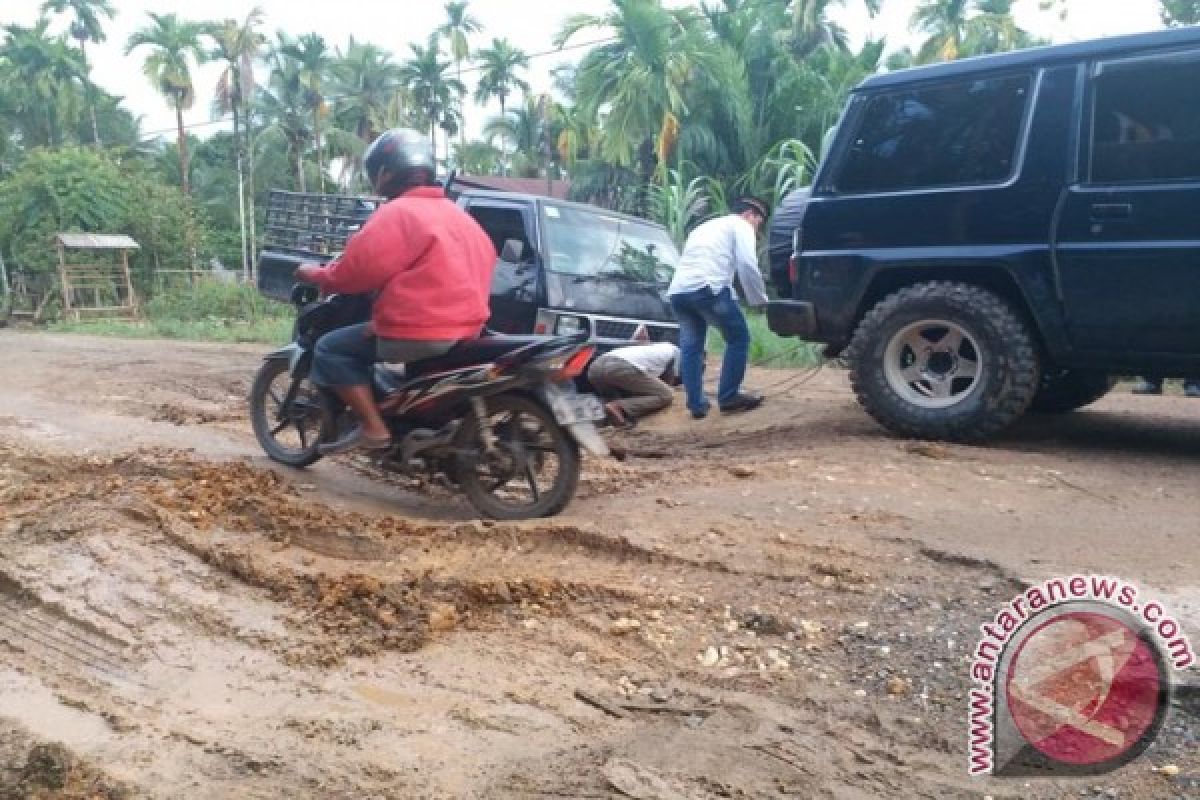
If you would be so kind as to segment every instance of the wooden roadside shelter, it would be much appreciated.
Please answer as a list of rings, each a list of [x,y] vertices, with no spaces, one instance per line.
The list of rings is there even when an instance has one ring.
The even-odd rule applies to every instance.
[[[130,273],[129,252],[141,248],[130,236],[77,233],[58,233],[55,238],[59,261],[63,315],[78,320],[85,314],[100,316],[134,316],[137,312],[137,304]],[[68,262],[69,254],[77,251],[106,254],[90,260],[100,263]]]

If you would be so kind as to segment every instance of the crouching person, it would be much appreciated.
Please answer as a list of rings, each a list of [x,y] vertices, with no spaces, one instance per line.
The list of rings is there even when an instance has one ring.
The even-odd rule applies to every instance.
[[[607,403],[605,407],[610,420],[615,426],[625,428],[632,427],[638,419],[670,407],[674,399],[673,386],[679,386],[679,348],[669,342],[620,348],[600,356],[593,361],[588,371],[588,380],[602,396],[615,396],[619,398]]]

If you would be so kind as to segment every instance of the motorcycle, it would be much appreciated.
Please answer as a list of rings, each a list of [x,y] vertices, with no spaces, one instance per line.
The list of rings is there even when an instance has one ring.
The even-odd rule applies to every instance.
[[[609,451],[595,424],[605,416],[600,399],[576,390],[575,379],[584,372],[594,353],[584,334],[571,336],[503,336],[485,332],[480,338],[462,341],[445,355],[397,367],[378,363],[374,369],[374,396],[392,433],[394,445],[376,459],[378,467],[386,472],[445,481],[459,489],[483,516],[507,520],[552,516],[562,511],[574,496],[581,470],[581,449],[602,457]],[[296,285],[291,300],[298,310],[292,344],[266,355],[250,392],[251,421],[257,440],[271,459],[294,468],[306,467],[321,459],[320,444],[335,441],[355,424],[352,414],[335,393],[312,383],[310,375],[317,340],[327,332],[370,318],[370,298],[339,294],[320,300],[313,286]]]

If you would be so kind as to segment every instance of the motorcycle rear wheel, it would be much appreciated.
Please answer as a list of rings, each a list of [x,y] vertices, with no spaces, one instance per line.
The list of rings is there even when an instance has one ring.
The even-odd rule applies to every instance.
[[[502,395],[486,399],[488,420],[496,437],[493,449],[489,453],[480,438],[479,421],[472,411],[464,421],[456,447],[460,454],[456,475],[463,492],[475,508],[486,517],[502,520],[530,519],[557,515],[567,506],[575,494],[581,471],[580,453],[577,443],[544,406],[526,397],[517,395]]]

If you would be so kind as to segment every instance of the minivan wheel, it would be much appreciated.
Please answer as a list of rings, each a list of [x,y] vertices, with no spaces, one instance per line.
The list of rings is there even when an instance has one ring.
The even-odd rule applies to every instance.
[[[1118,379],[1104,373],[1087,370],[1060,370],[1045,373],[1038,391],[1031,405],[1031,411],[1046,414],[1059,414],[1068,413],[1092,404],[1108,394],[1116,385]]]
[[[984,440],[1006,429],[1028,409],[1040,385],[1039,357],[1029,328],[1008,302],[990,290],[964,284],[934,281],[902,289],[881,301],[863,318],[847,351],[853,389],[866,411],[887,429],[904,436],[967,442]]]

